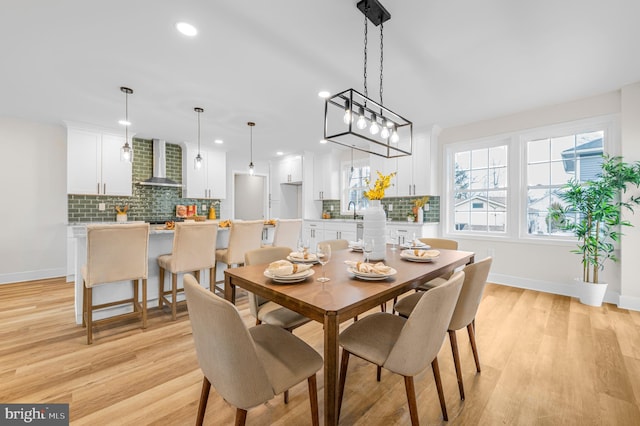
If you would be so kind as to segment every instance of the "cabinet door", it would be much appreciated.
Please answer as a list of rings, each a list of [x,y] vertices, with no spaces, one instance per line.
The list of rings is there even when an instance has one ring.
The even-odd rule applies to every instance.
[[[414,195],[413,190],[412,160],[413,162],[412,156],[407,156],[403,157],[396,158],[397,164],[397,173],[396,178],[397,196],[408,196]]]
[[[324,155],[316,155],[314,158],[314,168],[313,191],[313,200],[321,200],[328,199],[327,194],[325,194],[325,190],[326,174],[325,166]]]
[[[430,193],[429,173],[430,169],[430,142],[429,138],[425,136],[416,137],[412,158],[413,188],[413,195],[426,195]]]
[[[183,183],[185,185],[183,189],[183,196],[186,198],[207,198],[207,172],[208,162],[207,153],[201,150],[201,155],[203,158],[203,166],[199,169],[195,169],[194,164],[194,160],[197,154],[197,150],[192,148],[187,147],[183,154],[186,158],[183,158],[183,170],[184,174]]]
[[[215,199],[226,199],[226,152],[209,151],[207,154],[207,186],[209,190],[209,197]]]
[[[67,192],[71,194],[89,194],[96,195],[102,192],[102,184],[100,170],[100,158],[101,134],[97,132],[93,132],[72,128],[68,128],[67,132]]]
[[[128,196],[132,196],[132,163],[121,159],[120,151],[124,143],[124,137],[115,135],[102,134],[102,146],[101,150],[102,156],[102,184],[101,193],[107,195]]]
[[[302,156],[296,156],[291,159],[290,164],[290,170],[289,170],[291,182],[302,182],[303,180],[302,172],[303,166],[303,161]]]

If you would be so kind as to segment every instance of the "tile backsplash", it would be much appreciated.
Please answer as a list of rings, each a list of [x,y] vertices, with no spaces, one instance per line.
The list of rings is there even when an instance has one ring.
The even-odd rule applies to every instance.
[[[396,221],[406,221],[408,213],[412,212],[413,201],[422,197],[414,196],[412,197],[387,197],[381,200],[384,209],[388,217]],[[440,196],[429,196],[429,200],[423,209],[424,222],[440,222]],[[324,200],[322,203],[322,210],[331,213],[331,218],[340,219],[350,219],[353,215],[340,215],[340,200]],[[391,203],[394,209],[390,212],[388,208]],[[428,205],[428,211],[424,210]],[[330,210],[333,206],[333,211]]]
[[[68,194],[68,223],[87,222],[108,222],[117,220],[115,206],[129,205],[128,220],[163,220],[175,216],[175,207],[179,204],[188,205],[197,204],[199,215],[206,215],[213,200],[182,198],[182,188],[143,186],[136,184],[152,176],[153,169],[152,152],[152,140],[133,138],[133,144],[134,152],[132,193],[131,197],[84,195]],[[182,149],[179,145],[166,143],[166,177],[182,184]],[[220,214],[219,203],[216,203],[215,207],[218,218]],[[104,212],[98,209],[100,203],[105,203],[105,208]],[[206,205],[207,210],[202,210],[202,205]]]

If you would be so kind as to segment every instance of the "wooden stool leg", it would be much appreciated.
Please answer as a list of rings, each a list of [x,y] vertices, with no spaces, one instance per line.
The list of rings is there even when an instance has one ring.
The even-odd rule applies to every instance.
[[[210,291],[214,292],[215,286],[215,269],[213,268],[209,268],[209,287]]]
[[[404,376],[405,385],[408,403],[410,412],[411,424],[415,426],[419,425],[419,421],[418,414],[416,398],[413,377],[411,376]]]
[[[159,270],[159,284],[158,303],[158,307],[161,308],[163,307],[164,285],[164,278],[165,272],[164,268],[160,267]]]
[[[449,330],[448,332],[450,340],[453,356],[456,373],[461,400],[465,399],[463,383],[460,361],[456,335],[456,330]]]
[[[136,280],[132,280],[133,294],[133,311],[135,312],[139,312],[139,283],[139,279],[134,279]]]
[[[197,426],[202,426],[208,400],[211,384],[205,376],[203,380],[200,400],[199,403],[197,416],[196,423]]]
[[[194,275],[196,279],[198,282],[199,284],[200,282],[200,270],[196,270],[198,271],[194,271]]]
[[[432,368],[437,389],[444,420],[448,422],[448,417],[446,407],[441,379],[440,374],[437,357],[432,361]]]
[[[244,426],[246,422],[247,411],[243,409],[237,408],[236,413],[235,425],[238,426]]]
[[[314,374],[308,378],[308,385],[310,404],[312,419],[312,426],[319,426],[319,414],[317,392],[317,384],[316,375]]]
[[[172,273],[172,298],[171,302],[172,316],[172,320],[176,321],[177,311],[177,275],[176,273]]]
[[[147,328],[147,280],[145,277],[142,281],[142,302],[141,300],[142,306],[142,328],[145,329]]]
[[[87,305],[87,291],[86,284],[83,279],[83,303],[82,320],[82,324],[83,328],[86,327],[86,323]]]
[[[93,336],[92,330],[93,326],[92,317],[92,288],[88,287],[86,295],[87,295],[87,321],[86,319],[87,327],[87,344],[92,344]]]
[[[481,370],[478,352],[475,337],[475,319],[472,323],[467,326],[467,330],[468,332],[474,358],[478,374]]]

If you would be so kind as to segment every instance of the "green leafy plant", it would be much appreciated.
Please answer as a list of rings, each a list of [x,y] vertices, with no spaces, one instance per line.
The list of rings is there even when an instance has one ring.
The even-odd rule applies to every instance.
[[[632,212],[634,206],[640,204],[640,196],[631,195],[628,199],[623,200],[628,185],[640,187],[640,162],[632,163],[623,162],[622,157],[604,155],[601,172],[596,179],[583,182],[573,179],[563,187],[560,197],[566,204],[565,209],[555,209],[556,214],[562,212],[565,217],[577,214],[575,221],[568,220],[562,225],[563,229],[572,231],[578,239],[578,248],[571,251],[582,256],[583,272],[583,281],[598,283],[598,272],[604,268],[604,263],[608,260],[617,261],[614,251],[614,243],[619,241],[621,235],[620,226],[633,226],[627,221],[622,220],[622,210],[626,209]]]

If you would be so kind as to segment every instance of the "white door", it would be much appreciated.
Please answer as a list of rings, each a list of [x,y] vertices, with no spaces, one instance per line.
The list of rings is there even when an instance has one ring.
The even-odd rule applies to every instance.
[[[264,213],[266,188],[266,180],[265,176],[260,176],[245,174],[234,174],[234,218],[242,220],[250,220],[265,219]]]

